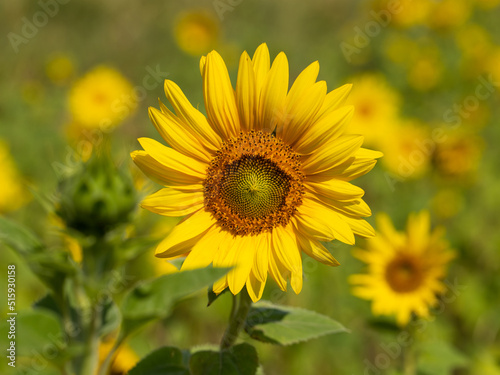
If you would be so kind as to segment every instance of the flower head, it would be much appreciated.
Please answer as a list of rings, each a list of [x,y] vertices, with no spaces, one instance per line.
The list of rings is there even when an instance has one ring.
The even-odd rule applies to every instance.
[[[361,298],[372,300],[372,310],[375,315],[395,315],[398,323],[403,326],[408,323],[413,313],[421,317],[429,317],[429,308],[437,302],[436,294],[444,291],[445,287],[441,280],[445,275],[446,265],[454,256],[447,243],[443,238],[443,230],[439,228],[430,233],[430,216],[426,210],[409,216],[406,232],[396,231],[390,219],[387,215],[382,214],[377,217],[378,232],[376,237],[367,240],[367,250],[355,249],[354,255],[368,265],[368,270],[366,274],[351,275],[350,282],[355,285],[352,293]]]
[[[0,162],[2,166],[0,169],[0,181],[2,181],[0,188],[0,214],[16,210],[25,204],[29,199],[28,194],[23,185],[22,179],[11,156],[7,145],[4,141],[0,140]]]
[[[117,71],[109,67],[104,66],[100,66],[95,68],[77,81],[73,86],[70,92],[69,99],[69,108],[75,122],[84,128],[111,127],[115,126],[132,113],[136,106],[136,101],[132,86],[128,80]]]
[[[142,201],[142,207],[165,216],[186,216],[156,248],[157,257],[171,258],[189,251],[181,269],[203,267],[212,264],[217,267],[236,266],[228,275],[214,285],[214,292],[219,293],[227,287],[236,295],[245,285],[253,301],[260,299],[269,273],[283,291],[290,284],[297,294],[302,288],[302,251],[321,262],[334,266],[339,264],[320,242],[336,239],[349,244],[354,244],[354,234],[368,237],[373,235],[373,228],[361,218],[372,214],[362,198],[364,191],[349,182],[372,169],[381,153],[361,148],[363,136],[343,134],[354,108],[342,105],[350,90],[350,84],[327,93],[326,82],[316,82],[320,64],[314,62],[303,71],[288,90],[288,62],[284,53],[279,53],[271,66],[268,48],[262,43],[251,59],[245,51],[241,56],[235,91],[232,86],[223,58],[215,51],[202,58],[200,64],[207,117],[192,106],[177,85],[171,81],[165,81],[165,92],[174,112],[160,102],[160,110],[149,108],[151,120],[170,148],[148,138],[138,139],[144,150],[132,152],[132,158],[142,171],[165,187]]]
[[[178,46],[185,52],[191,55],[196,56],[206,53],[214,47],[218,39],[219,29],[219,23],[209,13],[198,11],[196,12],[183,13],[178,19],[175,26],[175,35]]]

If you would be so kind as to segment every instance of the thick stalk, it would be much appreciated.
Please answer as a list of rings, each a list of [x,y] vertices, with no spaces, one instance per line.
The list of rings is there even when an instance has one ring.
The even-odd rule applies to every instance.
[[[243,288],[239,295],[240,295],[239,302],[237,309],[235,309],[236,302],[236,298],[233,298],[233,307],[230,318],[229,324],[227,328],[221,341],[220,346],[221,350],[227,349],[234,345],[242,328],[243,328],[244,324],[252,303],[251,299],[246,289],[247,288]]]

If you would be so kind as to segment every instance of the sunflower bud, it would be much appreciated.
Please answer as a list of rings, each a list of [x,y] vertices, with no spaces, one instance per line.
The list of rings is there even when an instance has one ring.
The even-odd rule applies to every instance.
[[[82,164],[78,171],[60,183],[59,189],[60,193],[60,203],[57,214],[65,221],[67,226],[84,234],[101,236],[118,225],[127,221],[136,204],[136,196],[131,179],[122,171],[116,168],[110,158],[103,154],[97,156],[95,155],[87,162]]]

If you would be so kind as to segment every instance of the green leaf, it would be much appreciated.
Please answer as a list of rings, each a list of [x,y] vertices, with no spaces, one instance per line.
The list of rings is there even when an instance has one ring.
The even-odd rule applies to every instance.
[[[121,322],[121,314],[120,310],[116,304],[112,299],[108,299],[102,306],[101,317],[102,321],[102,325],[99,330],[100,336],[104,336],[112,332],[117,329]]]
[[[449,344],[448,342],[435,340],[437,341],[426,341],[420,344],[418,348],[418,369],[422,374],[431,375],[437,375],[453,373],[453,370],[467,365],[468,359],[461,353]]]
[[[0,242],[4,243],[22,255],[30,254],[42,249],[42,245],[38,238],[28,229],[17,223],[0,216]]]
[[[219,279],[227,273],[228,268],[208,268],[185,271],[164,275],[156,279],[144,282],[138,285],[127,294],[124,299],[121,310],[125,319],[148,319],[165,317],[169,312],[174,303],[183,298],[211,284]]]
[[[261,301],[253,306],[248,315],[245,325],[246,332],[253,338],[259,341],[282,345],[288,345],[298,343],[329,334],[347,332],[347,329],[338,322],[328,317],[309,310],[275,305],[265,301]]]
[[[67,338],[62,328],[57,315],[45,309],[19,312],[17,316],[8,316],[5,322],[1,322],[3,327],[6,322],[10,329],[10,323],[8,319],[14,318],[15,328],[16,355],[21,356],[37,357],[41,356],[47,362],[60,360],[65,357],[65,352],[67,345]]]
[[[193,354],[190,360],[190,369],[192,375],[255,375],[259,366],[257,353],[254,347],[247,343],[243,343],[230,348],[221,352],[211,351],[200,351]]]
[[[188,369],[183,366],[183,354],[178,348],[172,347],[163,347],[153,352],[144,358],[133,368],[128,373],[128,375],[189,375]]]

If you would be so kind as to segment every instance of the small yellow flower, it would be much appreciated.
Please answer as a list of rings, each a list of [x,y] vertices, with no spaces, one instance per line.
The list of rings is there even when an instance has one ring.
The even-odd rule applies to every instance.
[[[399,325],[404,326],[409,322],[412,314],[425,318],[429,316],[429,308],[436,304],[437,298],[436,294],[441,293],[446,289],[441,280],[445,275],[447,263],[455,256],[443,238],[444,231],[440,228],[430,232],[430,216],[426,210],[409,216],[406,232],[396,231],[389,217],[384,214],[377,215],[377,235],[373,238],[367,240],[367,249],[353,249],[353,255],[368,265],[367,273],[351,275],[349,282],[354,285],[352,292],[355,296],[372,301],[372,311],[374,315],[395,315]]]
[[[49,79],[54,83],[60,85],[68,82],[69,79],[71,79],[74,73],[74,64],[72,60],[69,56],[63,54],[59,54],[50,58],[46,66],[46,74]]]
[[[69,108],[75,122],[81,126],[88,128],[104,128],[108,129],[117,125],[131,114],[135,110],[137,103],[136,95],[130,82],[117,71],[109,67],[103,66],[98,66],[79,79],[73,86],[69,95]]]
[[[23,184],[22,179],[10,154],[8,146],[4,141],[0,140],[0,165],[2,166],[0,169],[0,214],[13,211],[23,206],[29,199],[28,194]]]
[[[178,19],[175,26],[175,35],[178,46],[185,52],[194,56],[199,56],[208,52],[215,47],[218,40],[219,30],[219,25],[217,20],[207,12],[202,11],[183,13]]]
[[[429,14],[428,24],[435,29],[448,29],[463,25],[469,18],[471,13],[470,0],[441,0],[439,1],[435,1],[433,5],[432,10]]]
[[[353,90],[346,103],[352,105],[356,108],[351,123],[346,130],[347,133],[356,134],[361,134],[364,136],[366,145],[378,147],[382,139],[386,137],[396,120],[400,99],[398,93],[388,85],[382,76],[371,74],[367,74],[353,79]]]
[[[234,295],[245,287],[253,301],[260,300],[269,273],[283,291],[289,283],[296,294],[302,290],[302,252],[323,263],[334,266],[339,264],[321,242],[336,239],[349,244],[354,244],[354,234],[370,238],[374,229],[361,218],[371,215],[370,209],[362,199],[364,191],[349,182],[371,170],[381,153],[361,148],[363,137],[358,135],[345,135],[344,131],[352,116],[353,108],[343,104],[352,86],[346,85],[328,93],[325,81],[316,82],[319,71],[318,61],[311,64],[298,76],[289,91],[289,71],[287,57],[282,51],[271,64],[268,48],[263,43],[251,58],[245,51],[241,56],[236,85],[234,90],[225,63],[216,50],[201,58],[200,64],[207,117],[192,105],[173,81],[165,80],[165,93],[175,113],[161,103],[160,110],[150,108],[149,115],[156,128],[171,148],[149,138],[138,139],[144,149],[132,153],[133,160],[143,172],[166,187],[142,201],[142,207],[165,216],[186,216],[156,249],[156,257],[171,258],[189,252],[181,269],[199,268],[212,264],[216,267],[236,266],[228,275],[214,284],[213,291],[220,294],[227,286]]]

